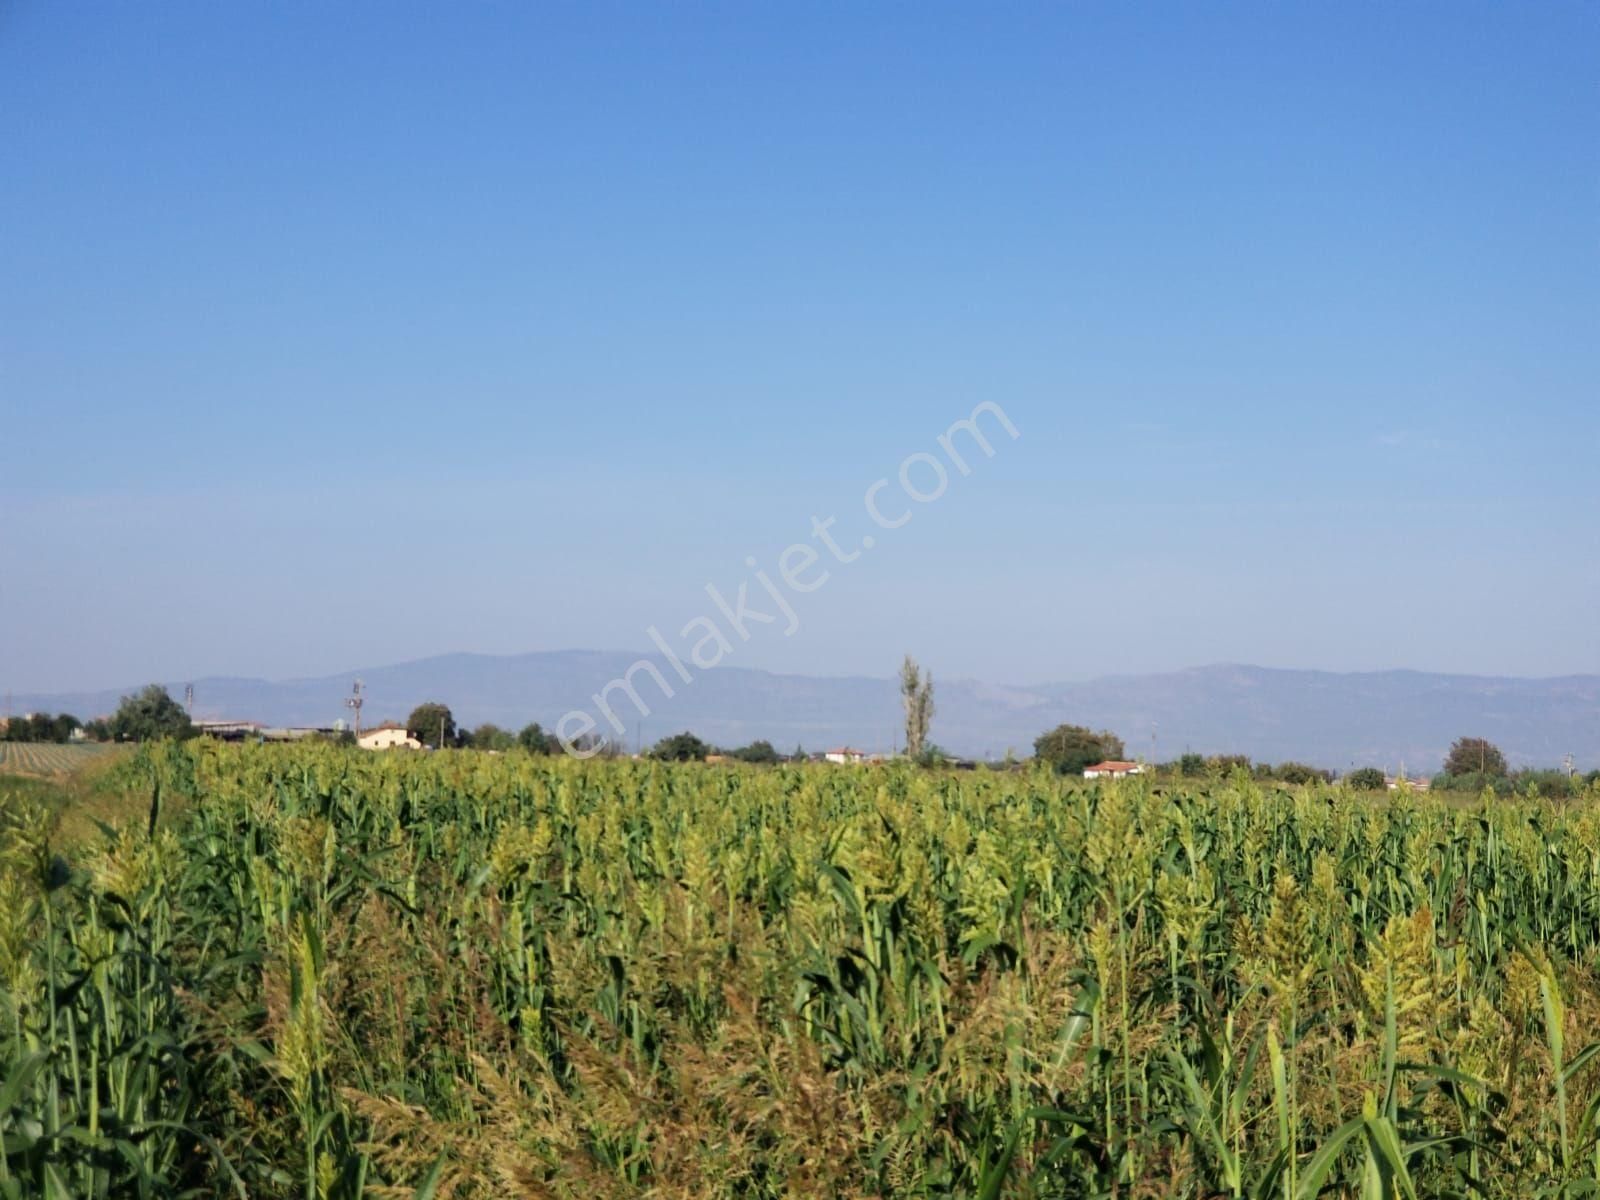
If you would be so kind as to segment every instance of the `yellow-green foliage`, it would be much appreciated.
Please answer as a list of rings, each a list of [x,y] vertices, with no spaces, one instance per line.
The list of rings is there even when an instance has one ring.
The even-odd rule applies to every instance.
[[[0,847],[0,1062],[7,1084],[0,1196],[166,1194],[332,1197],[1225,1196],[1576,1193],[1599,1167],[1600,1059],[1586,1050],[1600,1035],[1600,797],[1450,807],[1421,796],[1363,799],[1331,788],[1267,789],[1246,778],[1167,789],[1144,779],[1092,785],[1040,774],[809,767],[768,769],[475,754],[371,755],[334,747],[229,747],[198,742],[142,755],[127,776],[185,808],[150,840],[148,814],[66,865],[40,843],[41,817],[15,804]]]

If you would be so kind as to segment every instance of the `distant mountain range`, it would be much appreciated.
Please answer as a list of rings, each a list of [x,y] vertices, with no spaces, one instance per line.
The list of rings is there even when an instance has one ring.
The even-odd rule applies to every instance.
[[[1344,771],[1354,764],[1433,772],[1457,735],[1485,736],[1500,746],[1514,765],[1557,766],[1569,752],[1581,770],[1600,766],[1600,675],[1538,679],[1445,675],[1401,670],[1351,674],[1219,664],[1163,674],[1104,677],[1083,682],[1017,688],[949,678],[937,681],[933,739],[957,754],[1000,757],[1009,748],[1025,756],[1037,734],[1064,721],[1113,730],[1124,738],[1130,755],[1171,759],[1185,751],[1246,754],[1259,761],[1299,760]],[[642,657],[630,652],[557,651],[508,656],[453,654],[321,678],[277,682],[225,677],[194,680],[196,718],[248,719],[272,725],[330,725],[351,715],[343,704],[357,675],[367,684],[364,724],[404,719],[417,702],[446,701],[464,726],[490,722],[514,729],[537,719],[549,730],[570,709],[601,716],[592,697]],[[660,657],[653,660],[676,694],[667,699],[645,671],[633,679],[651,712],[642,718],[620,689],[610,699],[625,726],[628,745],[687,728],[718,745],[739,745],[763,737],[786,751],[798,744],[814,750],[845,743],[869,750],[891,750],[900,729],[898,693],[893,679],[785,675],[744,668],[693,669],[688,684]],[[14,711],[70,711],[84,719],[112,711],[128,689],[13,697]],[[167,685],[181,699],[181,682]]]

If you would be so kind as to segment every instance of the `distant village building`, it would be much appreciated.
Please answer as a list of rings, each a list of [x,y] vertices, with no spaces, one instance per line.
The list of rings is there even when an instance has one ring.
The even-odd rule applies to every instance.
[[[827,762],[839,764],[857,764],[867,761],[868,755],[864,752],[847,746],[828,750],[823,756]]]
[[[262,727],[259,723],[246,721],[210,719],[192,721],[192,726],[199,735],[226,741],[237,741],[254,740],[260,737]]]
[[[1401,775],[1386,777],[1385,782],[1386,788],[1391,791],[1397,791],[1404,786],[1415,792],[1429,792],[1431,781],[1426,778],[1409,778],[1402,771]]]
[[[251,721],[212,719],[193,720],[192,725],[197,734],[218,740],[234,742],[293,742],[309,738],[334,736],[340,731],[335,727],[293,726],[289,727],[271,727]]]
[[[1115,779],[1144,773],[1144,768],[1141,764],[1134,762],[1107,760],[1085,768],[1082,775],[1085,779],[1108,778]]]
[[[422,749],[422,744],[406,730],[404,726],[392,722],[388,722],[373,728],[362,732],[357,740],[360,748],[370,750],[385,750],[398,748],[413,749]]]

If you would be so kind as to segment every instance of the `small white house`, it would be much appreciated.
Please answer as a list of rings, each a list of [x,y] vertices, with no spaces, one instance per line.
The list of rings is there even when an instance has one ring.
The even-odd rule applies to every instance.
[[[858,764],[866,761],[868,755],[864,752],[847,746],[828,750],[823,756],[827,762],[839,764]]]
[[[1135,762],[1108,760],[1093,765],[1084,769],[1083,774],[1084,779],[1108,778],[1115,779],[1144,773],[1144,766]]]
[[[386,750],[399,748],[410,749],[421,749],[423,745],[402,726],[395,723],[389,722],[361,733],[357,740],[358,744],[362,749],[373,750]]]

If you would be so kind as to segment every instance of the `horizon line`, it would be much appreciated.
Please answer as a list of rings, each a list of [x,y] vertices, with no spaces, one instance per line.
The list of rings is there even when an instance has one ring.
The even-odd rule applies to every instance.
[[[1227,660],[1163,669],[1109,672],[1028,683],[1001,682],[972,675],[949,676],[946,682],[996,687],[1022,691],[1084,685],[1104,681],[1155,678],[1211,671],[1242,670],[1284,674],[1328,675],[1346,678],[1392,675],[1418,675],[1457,679],[1547,683],[1600,678],[1600,671],[1576,671],[1550,675],[1497,674],[1459,670],[1441,670],[1407,666],[1346,670],[1322,667],[1278,666]],[[24,698],[129,692],[156,682],[166,687],[205,682],[237,682],[284,686],[352,678],[365,674],[402,669],[452,659],[506,660],[547,656],[615,656],[666,661],[658,650],[565,648],[499,653],[468,650],[446,651],[392,662],[318,674],[281,677],[219,673],[115,685],[9,690],[7,694]],[[875,675],[862,673],[810,673],[751,666],[718,666],[710,670],[742,672],[780,678],[893,682],[894,674]]]

